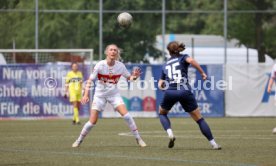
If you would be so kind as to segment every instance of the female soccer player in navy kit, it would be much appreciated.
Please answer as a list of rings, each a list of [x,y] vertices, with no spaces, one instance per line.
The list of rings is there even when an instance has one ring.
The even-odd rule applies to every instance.
[[[164,129],[168,134],[170,140],[168,147],[171,148],[174,146],[175,138],[172,130],[170,121],[167,115],[169,111],[173,106],[178,101],[187,113],[188,112],[193,119],[197,122],[202,133],[209,141],[213,149],[220,150],[221,146],[216,143],[213,137],[210,129],[207,123],[202,116],[194,96],[192,92],[191,93],[191,88],[188,82],[188,68],[190,64],[194,67],[199,71],[201,75],[203,80],[206,80],[207,76],[197,62],[186,54],[180,54],[181,51],[185,50],[185,45],[174,41],[168,44],[167,48],[171,56],[169,60],[163,65],[162,70],[162,74],[160,79],[158,85],[160,89],[164,90],[164,96],[159,109],[159,115],[160,121]]]

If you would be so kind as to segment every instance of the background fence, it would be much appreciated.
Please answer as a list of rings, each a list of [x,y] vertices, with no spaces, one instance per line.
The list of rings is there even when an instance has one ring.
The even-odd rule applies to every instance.
[[[88,1],[84,0],[76,1],[71,0],[67,1],[59,0],[60,1],[23,0],[15,1],[3,0],[0,4],[0,26],[2,30],[0,33],[0,47],[6,49],[15,48],[20,49],[77,48],[94,48],[96,57],[103,60],[103,47],[110,43],[115,43],[122,47],[124,51],[123,57],[126,62],[149,62],[147,55],[153,58],[161,58],[165,55],[167,42],[175,38],[166,38],[166,34],[174,34],[178,40],[187,42],[188,47],[199,48],[209,48],[214,49],[221,48],[220,54],[216,56],[221,58],[220,63],[226,63],[237,57],[232,57],[231,51],[226,48],[241,48],[239,47],[254,49],[255,53],[245,50],[244,56],[255,56],[256,61],[266,62],[265,54],[269,55],[273,60],[276,56],[275,43],[275,20],[276,6],[273,0],[262,1],[262,0],[253,1],[249,0],[240,1],[236,0],[209,0],[205,1],[163,0],[145,1],[147,0],[129,0],[123,1],[101,0],[96,0]],[[134,18],[134,22],[131,28],[127,29],[119,28],[116,22],[117,14],[123,11],[130,12]],[[200,35],[203,39],[199,39],[198,36],[193,38],[191,44],[177,35]],[[204,38],[204,35],[216,35],[222,38],[218,45],[216,38]],[[208,45],[201,45],[202,40],[208,41]],[[250,62],[249,58],[245,58],[244,63]],[[236,42],[229,42],[233,38]]]

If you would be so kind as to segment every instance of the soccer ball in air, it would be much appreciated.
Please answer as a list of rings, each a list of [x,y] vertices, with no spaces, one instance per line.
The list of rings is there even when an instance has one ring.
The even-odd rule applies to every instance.
[[[276,134],[276,126],[272,131],[273,134]]]
[[[124,13],[120,13],[117,18],[118,23],[121,27],[126,28],[130,27],[132,23],[133,19],[132,15],[126,12],[122,12]]]

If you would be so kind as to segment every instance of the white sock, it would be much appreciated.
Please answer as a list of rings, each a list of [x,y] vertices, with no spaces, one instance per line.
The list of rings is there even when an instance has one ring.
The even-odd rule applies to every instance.
[[[213,139],[209,141],[212,146],[218,145],[217,144],[214,139]]]
[[[137,139],[141,139],[141,138],[138,131],[137,127],[134,120],[130,114],[128,113],[123,116],[123,117],[126,122],[132,133],[135,137]]]
[[[92,128],[94,125],[95,124],[93,124],[89,121],[84,124],[86,125],[84,125],[79,137],[78,137],[77,141],[79,142],[83,141],[83,140]]]
[[[170,128],[166,130],[169,137],[169,138],[173,138],[174,136],[172,129],[171,130]]]

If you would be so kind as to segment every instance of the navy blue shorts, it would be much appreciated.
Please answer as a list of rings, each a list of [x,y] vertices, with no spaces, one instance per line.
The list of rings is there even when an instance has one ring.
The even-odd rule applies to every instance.
[[[186,112],[191,112],[198,108],[198,106],[194,96],[192,92],[188,90],[166,90],[163,98],[160,105],[163,109],[168,110],[170,110],[176,102],[179,102],[185,111]]]

